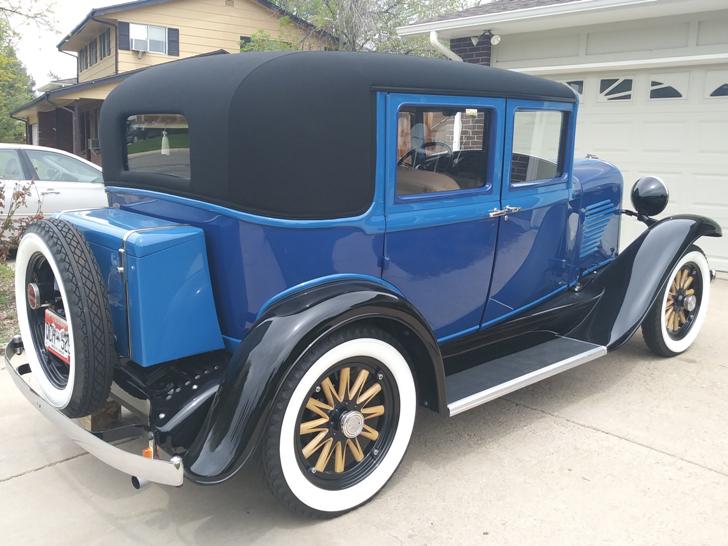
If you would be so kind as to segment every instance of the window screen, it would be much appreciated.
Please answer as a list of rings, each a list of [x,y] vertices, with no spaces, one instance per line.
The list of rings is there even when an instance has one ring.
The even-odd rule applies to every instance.
[[[563,111],[547,110],[535,111],[517,110],[514,115],[513,147],[511,169],[511,183],[515,184],[557,178],[562,174],[562,159],[563,138],[566,115]]]
[[[127,118],[126,141],[126,169],[129,171],[161,174],[182,179],[190,179],[190,162],[189,133],[187,121],[184,116],[176,114],[144,114],[131,116]]]
[[[398,114],[397,161],[397,194],[401,196],[470,189],[483,187],[487,181],[491,116],[491,110],[474,108],[412,107],[402,107]]]

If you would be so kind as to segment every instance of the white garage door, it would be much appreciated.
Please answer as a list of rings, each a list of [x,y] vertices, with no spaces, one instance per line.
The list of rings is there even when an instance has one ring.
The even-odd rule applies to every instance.
[[[617,165],[623,173],[625,181],[624,207],[630,207],[629,190],[638,177],[649,174],[663,178],[670,191],[670,203],[664,214],[693,213],[711,217],[721,224],[726,235],[723,239],[703,238],[699,243],[707,253],[712,267],[728,272],[728,66],[686,68],[670,71],[650,71],[561,75],[556,79],[567,82],[582,93],[577,131],[577,157],[590,153]],[[623,219],[623,246],[641,232],[642,227],[632,219]]]

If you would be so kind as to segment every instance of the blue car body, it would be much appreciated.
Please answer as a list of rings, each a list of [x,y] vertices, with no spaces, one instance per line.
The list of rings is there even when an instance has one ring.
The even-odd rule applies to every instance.
[[[424,315],[438,342],[445,342],[496,324],[570,288],[584,275],[608,263],[618,252],[619,227],[622,178],[616,167],[598,159],[569,160],[562,176],[521,187],[508,185],[510,163],[502,160],[510,155],[512,114],[518,109],[565,110],[571,113],[567,136],[567,157],[573,157],[576,105],[533,101],[387,93],[377,93],[377,140],[381,152],[377,157],[374,199],[369,209],[361,216],[321,220],[292,220],[258,216],[204,202],[154,191],[109,186],[110,209],[106,212],[70,212],[63,216],[88,234],[107,280],[117,332],[118,352],[129,357],[127,323],[145,348],[145,353],[132,355],[135,361],[148,366],[224,347],[232,351],[272,303],[299,290],[339,279],[366,279],[399,292]],[[488,184],[472,192],[447,192],[402,198],[395,195],[395,159],[389,151],[396,136],[396,116],[400,107],[407,104],[486,107],[494,110],[497,124]],[[201,229],[195,248],[201,259],[198,267],[176,271],[178,278],[169,278],[169,263],[187,264],[194,260],[173,254],[145,268],[143,281],[167,277],[163,294],[152,283],[145,293],[130,292],[130,302],[155,301],[128,320],[125,299],[118,294],[121,281],[118,271],[118,243],[126,232],[169,224]],[[154,316],[157,309],[173,301],[188,301],[189,316],[175,312],[173,321]],[[95,244],[93,232],[104,226],[116,232],[116,244]],[[489,218],[489,211],[509,205],[522,208],[508,217]],[[166,236],[163,231],[141,232],[151,243]],[[189,291],[197,294],[196,300],[187,298]],[[118,210],[138,213],[120,216]],[[201,341],[190,347],[190,339]]]
[[[101,137],[109,208],[65,212],[60,217],[77,228],[95,257],[108,301],[116,348],[112,395],[141,412],[150,439],[176,456],[175,471],[201,483],[218,483],[232,476],[249,460],[264,433],[280,386],[310,349],[345,327],[369,326],[397,341],[412,370],[420,404],[450,416],[606,353],[624,343],[638,329],[669,281],[672,270],[699,236],[720,236],[720,227],[710,219],[685,215],[658,220],[632,212],[649,226],[633,244],[619,250],[623,181],[619,170],[602,159],[574,159],[578,96],[565,85],[516,73],[449,62],[384,55],[307,53],[234,55],[169,63],[132,76],[111,93],[103,108]],[[520,362],[516,369],[501,359],[508,355]]]

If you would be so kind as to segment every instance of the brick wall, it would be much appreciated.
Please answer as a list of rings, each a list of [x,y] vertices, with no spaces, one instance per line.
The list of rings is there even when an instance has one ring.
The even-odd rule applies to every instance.
[[[450,40],[450,49],[455,53],[462,58],[465,62],[490,66],[491,56],[490,33],[485,33],[479,37],[475,46],[470,37],[456,38]]]

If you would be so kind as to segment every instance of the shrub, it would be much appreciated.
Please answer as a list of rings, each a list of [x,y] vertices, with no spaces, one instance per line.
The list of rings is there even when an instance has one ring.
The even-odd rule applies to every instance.
[[[28,206],[28,201],[35,189],[33,182],[25,183],[17,183],[13,186],[9,183],[0,181],[0,263],[4,263],[11,251],[17,247],[21,235],[30,223],[42,217],[40,210],[40,203],[33,213],[22,218],[16,218],[18,211],[22,208]]]

